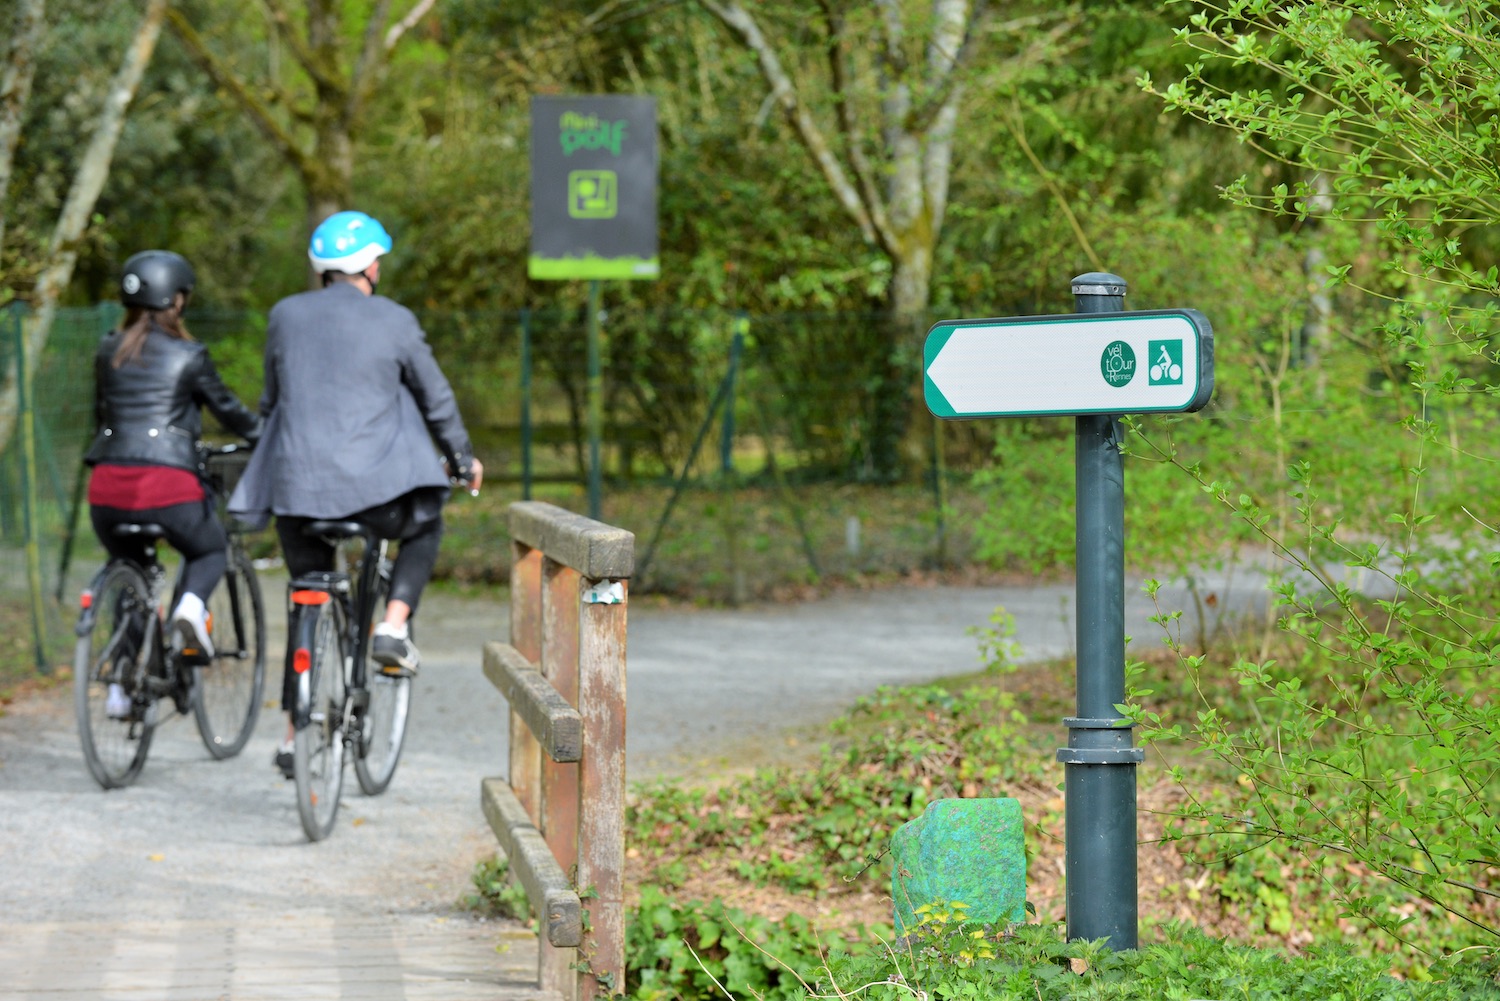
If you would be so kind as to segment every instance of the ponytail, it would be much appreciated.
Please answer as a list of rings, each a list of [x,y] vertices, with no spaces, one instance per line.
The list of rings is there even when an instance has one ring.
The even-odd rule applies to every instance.
[[[154,309],[138,306],[127,307],[124,321],[121,326],[122,339],[110,363],[115,368],[139,360],[149,333],[154,328],[172,337],[183,340],[193,340],[182,319],[183,298],[179,292],[179,299],[166,309]]]

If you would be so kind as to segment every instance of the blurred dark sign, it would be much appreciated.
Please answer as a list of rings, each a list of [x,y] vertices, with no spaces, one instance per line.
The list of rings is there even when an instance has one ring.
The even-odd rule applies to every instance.
[[[531,238],[528,274],[531,279],[653,279],[659,276],[657,220],[658,157],[654,98],[617,95],[533,96],[531,103]]]

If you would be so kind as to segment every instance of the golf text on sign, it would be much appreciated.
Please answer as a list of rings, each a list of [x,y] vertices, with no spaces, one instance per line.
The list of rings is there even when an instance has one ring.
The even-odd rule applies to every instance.
[[[533,279],[638,279],[659,277],[657,222],[657,144],[654,98],[618,95],[536,96],[531,102],[531,165],[532,229],[528,276]]]
[[[927,406],[935,416],[950,419],[1003,416],[1114,414],[1197,411],[1210,400],[1213,386],[1213,344],[1211,324],[1203,314],[1190,308],[1146,311],[947,321],[936,323],[928,332],[924,348],[924,389]]]

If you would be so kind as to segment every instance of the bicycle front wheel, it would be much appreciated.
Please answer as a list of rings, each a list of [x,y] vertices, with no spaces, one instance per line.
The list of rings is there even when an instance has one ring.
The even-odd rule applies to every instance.
[[[148,583],[138,568],[118,561],[107,566],[91,587],[89,606],[81,613],[74,659],[75,710],[84,760],[94,779],[105,789],[127,787],[139,774],[147,758],[156,722],[156,706],[147,686],[145,666],[152,654],[150,626],[152,617]]]
[[[362,721],[361,737],[354,763],[356,776],[361,789],[367,795],[379,795],[387,789],[396,771],[405,740],[412,690],[412,678],[387,676],[367,656],[366,673],[369,702]],[[370,608],[377,610],[383,608],[389,589],[389,578],[383,573],[376,577],[377,592]]]
[[[300,822],[309,840],[320,841],[331,833],[339,806],[343,780],[345,742],[343,729],[346,698],[344,670],[342,616],[336,603],[330,603],[316,612],[304,608],[303,613],[318,615],[312,635],[308,670],[312,673],[310,714],[306,724],[298,727],[294,736],[294,776]]]
[[[368,679],[369,702],[364,719],[360,754],[355,757],[355,772],[362,791],[370,796],[382,794],[389,785],[398,765],[406,734],[411,695],[411,677],[390,677],[375,671]]]
[[[265,625],[260,584],[248,556],[232,547],[225,577],[210,597],[211,635],[214,652],[211,664],[195,666],[193,708],[203,743],[214,758],[223,760],[239,754],[252,733],[261,708],[265,675]]]

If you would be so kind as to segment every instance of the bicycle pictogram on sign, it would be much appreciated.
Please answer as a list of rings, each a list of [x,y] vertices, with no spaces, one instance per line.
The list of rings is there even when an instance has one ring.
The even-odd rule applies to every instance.
[[[1181,385],[1183,381],[1183,368],[1182,364],[1183,344],[1182,340],[1152,340],[1149,345],[1148,356],[1151,360],[1148,385]]]

